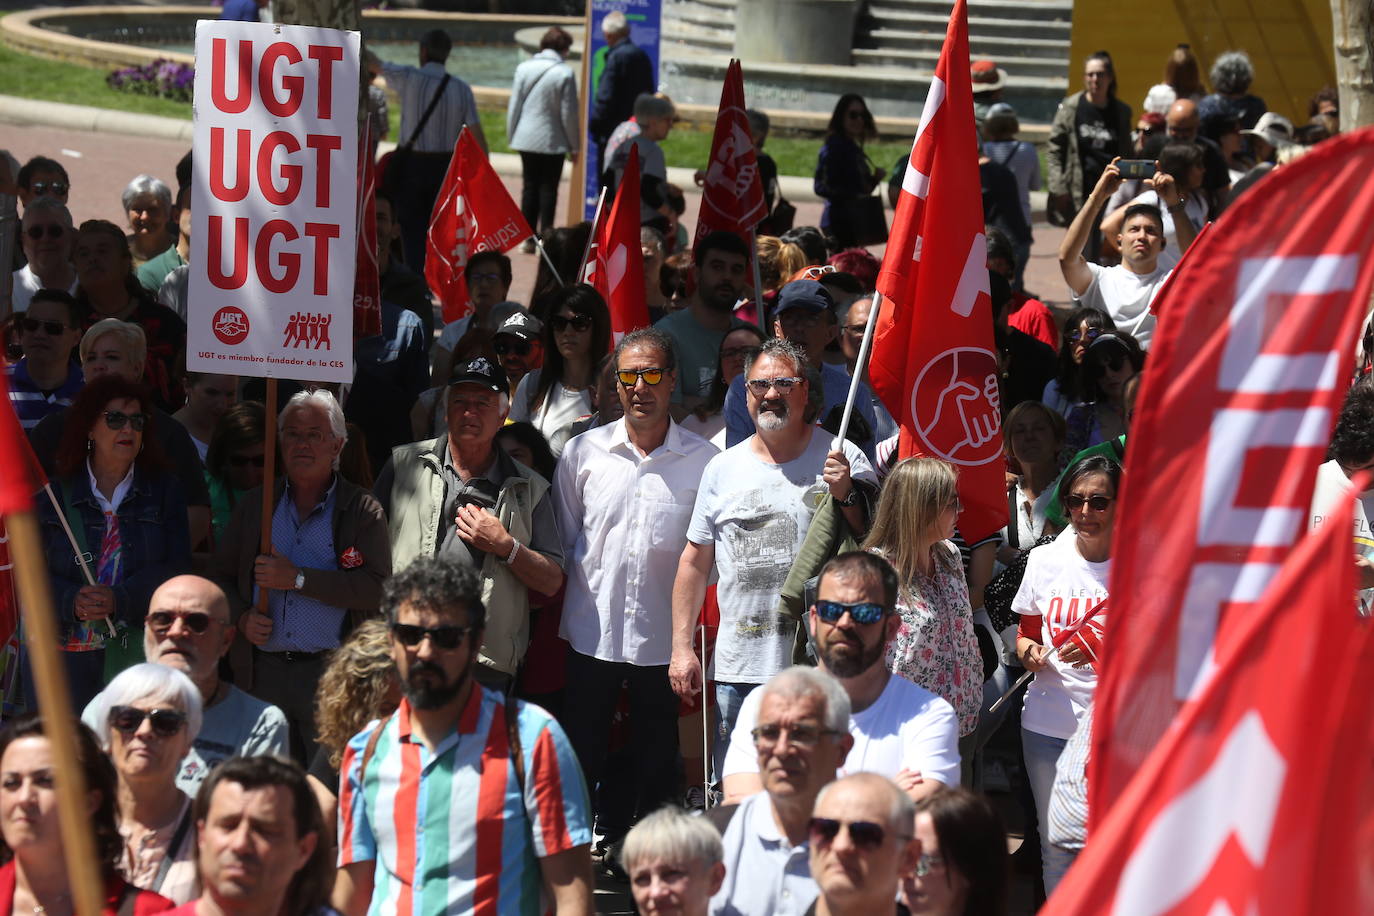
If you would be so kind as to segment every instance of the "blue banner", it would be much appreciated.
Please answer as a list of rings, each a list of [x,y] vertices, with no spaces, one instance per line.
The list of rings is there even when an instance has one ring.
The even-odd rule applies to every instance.
[[[661,18],[662,0],[592,0],[589,32],[584,43],[584,53],[590,55],[590,79],[585,101],[589,121],[600,78],[604,69],[608,48],[602,28],[604,17],[614,11],[623,11],[630,28],[630,41],[646,53],[652,65],[656,86],[660,69]],[[593,219],[601,186],[600,175],[597,165],[600,157],[597,141],[589,133],[586,139],[584,205],[584,219]]]

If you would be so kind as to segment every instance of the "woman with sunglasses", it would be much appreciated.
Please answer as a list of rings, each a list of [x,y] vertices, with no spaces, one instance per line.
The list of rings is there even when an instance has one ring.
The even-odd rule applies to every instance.
[[[59,772],[50,741],[44,736],[42,718],[27,714],[10,722],[0,734],[0,863],[0,913],[66,916],[75,912],[61,838],[55,784]],[[82,770],[87,791],[87,810],[104,892],[101,915],[132,914],[139,916],[172,910],[174,903],[159,895],[127,884],[116,868],[125,846],[116,824],[116,775],[108,758],[103,754],[90,728],[76,724],[76,763]]]
[[[212,539],[217,543],[228,524],[236,505],[248,491],[262,484],[265,459],[265,409],[261,401],[242,402],[228,409],[216,425],[206,453],[204,474],[210,492],[212,515]]]
[[[826,201],[820,221],[820,228],[834,234],[841,248],[859,247],[850,225],[832,222],[832,211],[837,203],[853,201],[871,194],[886,175],[886,171],[873,165],[863,150],[864,143],[877,140],[878,134],[874,120],[862,96],[849,92],[839,97],[828,125],[826,138],[820,152],[814,178],[814,191]]]
[[[176,775],[202,724],[202,702],[200,692],[185,673],[161,664],[143,663],[124,670],[96,697],[88,714],[99,726],[97,734],[116,771],[118,781],[116,803],[119,832],[124,844],[117,866],[125,880],[136,887],[157,893],[179,905],[198,897],[195,832],[191,813],[191,798],[176,785]]]
[[[1094,456],[1078,461],[1064,473],[1058,493],[1071,525],[1054,542],[1030,552],[1021,585],[1011,605],[1020,618],[1016,644],[1018,660],[1036,676],[1026,691],[1022,715],[1023,755],[1039,825],[1045,892],[1050,895],[1072,860],[1072,853],[1053,846],[1047,839],[1048,806],[1059,757],[1091,701],[1097,682],[1095,663],[1105,612],[1091,613],[1107,598],[1112,536],[1122,471],[1120,464],[1107,456]],[[1087,618],[1091,620],[1075,633],[1070,632]]]
[[[509,417],[510,421],[529,421],[545,435],[555,456],[560,454],[574,422],[592,411],[591,387],[595,384],[596,362],[611,349],[610,316],[605,302],[592,286],[577,284],[563,289],[550,299],[549,316],[543,327],[544,362],[541,368],[531,370],[520,382],[513,397]]]
[[[928,797],[916,803],[915,836],[921,843],[921,854],[915,870],[902,878],[902,897],[911,914],[922,916],[1005,916],[1007,909],[1009,866],[1005,829],[996,810],[986,797],[956,786]]]
[[[732,382],[743,374],[745,358],[750,351],[758,348],[766,338],[760,329],[753,325],[746,324],[731,329],[722,339],[718,355],[718,366],[706,401],[681,421],[683,428],[707,439],[723,451],[726,446],[726,422],[723,410],[726,395]]]
[[[1060,457],[1065,462],[1084,449],[1117,439],[1126,432],[1126,382],[1142,371],[1145,363],[1145,353],[1132,335],[1120,332],[1104,332],[1091,342],[1085,353],[1080,370],[1080,382],[1085,402],[1072,407],[1066,416],[1066,433]]]
[[[1081,307],[1071,312],[1063,325],[1055,377],[1045,387],[1040,402],[1065,417],[1071,408],[1083,401],[1080,369],[1089,344],[1103,333],[1115,331],[1115,324],[1107,313],[1095,307]]]
[[[191,543],[185,499],[180,481],[167,471],[164,457],[150,428],[155,409],[147,389],[120,376],[106,375],[87,384],[66,414],[52,485],[60,511],[48,499],[39,501],[45,552],[57,609],[64,661],[75,708],[80,711],[105,683],[107,638],[119,639],[121,648],[142,645],[143,617],[154,589],[171,576],[191,571]]]
[[[958,715],[960,738],[970,736],[976,728],[983,692],[982,662],[973,623],[968,584],[958,548],[951,541],[961,506],[957,495],[957,476],[954,467],[940,458],[907,458],[895,465],[885,480],[871,529],[862,546],[889,561],[898,574],[899,587],[897,605],[902,624],[886,650],[889,669],[945,699]]]

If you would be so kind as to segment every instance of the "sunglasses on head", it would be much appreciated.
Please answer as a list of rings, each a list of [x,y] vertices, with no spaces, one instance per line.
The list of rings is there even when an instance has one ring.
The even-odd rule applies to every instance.
[[[566,332],[570,326],[575,332],[583,332],[589,330],[592,326],[592,319],[584,315],[577,315],[570,317],[558,315],[552,317],[551,322],[553,329],[556,333]]]
[[[210,615],[204,612],[180,612],[156,611],[148,614],[146,618],[147,625],[155,631],[164,631],[170,628],[174,620],[181,620],[188,630],[192,633],[198,635],[204,634],[208,630],[211,620]]]
[[[623,369],[617,370],[617,376],[621,384],[627,388],[633,388],[641,378],[650,386],[656,386],[661,382],[664,376],[665,370],[659,367],[652,367],[641,369]]]
[[[397,640],[407,647],[416,647],[427,636],[437,648],[448,650],[457,648],[467,634],[476,628],[448,625],[431,628],[407,624],[395,623],[389,628]]]
[[[142,413],[126,414],[120,411],[109,410],[104,413],[104,419],[108,428],[112,430],[120,430],[127,424],[131,426],[134,431],[140,432],[144,430],[148,417]]]
[[[31,183],[29,188],[34,194],[41,195],[50,192],[60,195],[66,194],[70,186],[67,182],[55,181],[46,182],[40,181]]]
[[[808,831],[811,843],[815,846],[822,847],[828,846],[836,839],[842,827],[847,829],[851,842],[862,852],[871,852],[881,847],[886,837],[885,827],[872,822],[862,821],[843,822],[832,818],[812,817],[808,823]]]
[[[228,456],[228,462],[232,467],[241,468],[251,465],[257,468],[263,468],[265,463],[265,455],[245,455],[235,454]]]
[[[818,281],[827,274],[839,272],[835,266],[827,264],[828,265],[814,265],[806,268],[802,273],[800,278],[803,279]]]
[[[531,350],[531,343],[527,341],[517,340],[498,340],[493,343],[493,350],[497,356],[513,355],[520,356],[525,356],[529,354]]]
[[[825,600],[817,600],[814,606],[820,619],[828,623],[838,622],[847,611],[856,624],[869,624],[876,623],[885,616],[885,608],[880,603],[866,602],[849,604],[840,602]]]
[[[775,388],[779,393],[786,394],[791,391],[793,387],[804,380],[799,377],[778,377],[769,379],[761,378],[748,380],[746,383],[750,390],[760,397],[766,395],[770,388]]]
[[[41,240],[45,235],[51,239],[58,239],[62,238],[66,231],[63,226],[56,224],[49,224],[47,225],[37,225],[31,226],[24,230],[26,236],[30,239],[36,241]]]
[[[166,738],[176,735],[187,723],[187,714],[171,709],[162,709],[144,710],[129,706],[116,706],[111,709],[109,716],[109,725],[124,735],[132,735],[140,728],[144,718],[148,719],[155,735]]]
[[[51,336],[57,336],[64,332],[68,327],[65,323],[57,321],[50,321],[24,317],[20,322],[21,329],[25,332],[33,333],[41,329]]]
[[[1115,498],[1102,495],[1083,496],[1076,494],[1069,494],[1064,497],[1065,507],[1070,511],[1076,511],[1086,506],[1094,512],[1105,512]]]

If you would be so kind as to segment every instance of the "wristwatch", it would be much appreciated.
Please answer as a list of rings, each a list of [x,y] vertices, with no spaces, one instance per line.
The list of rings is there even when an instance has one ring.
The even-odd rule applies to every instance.
[[[295,590],[302,590],[305,580],[304,570],[298,570],[294,580],[293,586]]]
[[[836,503],[843,507],[849,507],[853,506],[858,502],[859,496],[859,488],[851,483],[851,492],[843,499],[837,499]]]

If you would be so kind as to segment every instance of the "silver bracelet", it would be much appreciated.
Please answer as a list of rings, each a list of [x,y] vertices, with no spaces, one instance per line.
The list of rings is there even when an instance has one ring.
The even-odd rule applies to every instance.
[[[522,546],[518,540],[513,539],[513,545],[511,550],[507,557],[502,561],[508,566],[512,566],[520,551]]]

